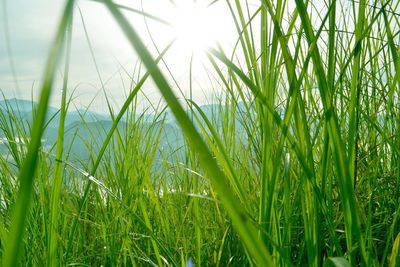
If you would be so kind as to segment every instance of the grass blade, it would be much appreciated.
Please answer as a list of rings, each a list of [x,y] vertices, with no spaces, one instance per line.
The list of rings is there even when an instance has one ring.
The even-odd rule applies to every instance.
[[[203,167],[206,170],[213,185],[216,189],[223,203],[225,208],[231,217],[236,229],[241,237],[250,254],[253,255],[257,262],[261,266],[272,266],[272,261],[271,256],[263,243],[257,238],[257,231],[253,224],[243,212],[235,205],[236,201],[235,198],[229,189],[227,179],[219,168],[207,146],[195,128],[192,122],[179,103],[168,83],[157,66],[155,62],[134,29],[132,28],[127,20],[111,1],[107,1],[106,5],[124,32],[129,41],[140,57],[169,106],[178,121],[192,148],[196,152]]]
[[[58,27],[58,31],[47,62],[44,75],[37,115],[28,149],[28,153],[24,161],[18,177],[20,185],[17,201],[14,208],[11,223],[11,228],[6,242],[5,242],[3,266],[17,266],[21,250],[29,208],[31,203],[35,174],[38,158],[38,154],[41,144],[41,137],[43,133],[43,127],[45,123],[46,112],[54,79],[57,64],[63,45],[65,36],[65,32],[72,17],[74,4],[74,0],[69,0],[66,5],[61,21]]]

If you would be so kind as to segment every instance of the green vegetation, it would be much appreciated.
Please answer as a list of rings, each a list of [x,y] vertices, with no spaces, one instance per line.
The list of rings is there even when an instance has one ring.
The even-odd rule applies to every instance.
[[[129,14],[165,23],[160,19],[144,12],[113,4],[110,0],[98,1],[108,9],[141,60],[147,72],[132,83],[132,88],[121,109],[115,114],[109,104],[108,122],[100,123],[96,130],[84,111],[78,112],[79,124],[69,129],[70,107],[68,80],[72,19],[80,18],[73,0],[68,0],[46,66],[39,102],[30,121],[22,120],[21,110],[9,101],[3,101],[0,110],[1,147],[0,166],[0,265],[134,266],[138,265],[187,266],[190,262],[197,266],[400,266],[400,49],[400,1],[334,1],[278,1],[262,0],[252,14],[246,1],[225,1],[237,30],[237,43],[232,55],[222,48],[212,48],[207,53],[216,86],[224,92],[217,102],[206,107],[197,105],[190,97],[178,96],[159,66],[174,43],[173,40],[154,57],[125,16]],[[152,115],[136,112],[138,93],[147,79],[152,79],[166,102],[166,106],[155,106]],[[64,66],[61,110],[54,112],[48,105],[57,64],[62,57]],[[88,152],[85,158],[75,158],[73,149],[76,142]],[[44,147],[40,141],[52,132],[55,139]],[[82,138],[80,132],[84,128],[87,139]]]

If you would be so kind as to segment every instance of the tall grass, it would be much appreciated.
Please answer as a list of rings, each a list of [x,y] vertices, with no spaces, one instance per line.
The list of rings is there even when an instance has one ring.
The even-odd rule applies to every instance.
[[[170,81],[181,87],[171,72],[163,72],[159,62],[169,66],[165,56],[175,44],[173,40],[153,56],[134,26],[129,23],[123,10],[168,25],[165,21],[150,14],[105,0],[97,2],[108,9],[147,71],[135,80],[121,109],[115,115],[108,101],[106,87],[98,75],[107,99],[111,122],[98,149],[88,143],[89,159],[81,163],[69,161],[70,150],[64,149],[65,119],[71,102],[67,100],[69,63],[74,2],[68,1],[49,57],[34,123],[28,132],[9,105],[0,116],[0,127],[7,140],[7,152],[0,157],[0,215],[1,264],[5,266],[26,265],[162,265],[183,266],[194,265],[319,266],[399,266],[400,147],[399,124],[400,63],[398,46],[400,30],[398,15],[400,4],[395,1],[278,1],[262,0],[255,9],[246,1],[225,1],[237,34],[237,42],[232,51],[218,46],[207,50],[208,70],[222,94],[208,111],[193,100],[192,62],[188,62],[190,95],[177,95]],[[63,90],[55,155],[41,147],[40,142],[46,124],[46,112],[57,62],[61,55],[65,56]],[[146,81],[151,78],[167,104],[153,106],[152,115],[137,112],[138,95]],[[169,131],[168,112],[173,114],[179,127],[174,133],[178,142],[163,143],[163,136]],[[31,137],[27,152],[11,140],[22,137]],[[99,140],[98,134],[93,130],[88,132],[93,140]],[[94,52],[90,49],[94,64],[99,74]],[[91,48],[88,32],[85,27],[87,42]]]
[[[33,189],[35,173],[38,159],[38,154],[41,142],[41,138],[45,121],[46,111],[49,100],[57,62],[64,40],[64,34],[67,26],[72,15],[73,5],[73,1],[69,1],[66,6],[57,34],[54,44],[50,53],[46,67],[37,114],[35,121],[35,127],[33,128],[27,154],[18,175],[19,189],[17,200],[14,206],[8,235],[5,239],[4,246],[4,253],[3,266],[16,266],[20,255],[22,241],[26,223],[27,216],[31,202],[31,198]]]

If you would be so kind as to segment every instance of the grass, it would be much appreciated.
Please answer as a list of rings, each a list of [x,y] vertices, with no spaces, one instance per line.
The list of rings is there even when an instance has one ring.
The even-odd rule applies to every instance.
[[[66,5],[45,70],[40,99],[30,127],[18,119],[18,112],[7,103],[0,117],[0,128],[7,139],[6,150],[0,157],[0,244],[1,266],[32,265],[104,265],[159,265],[186,266],[190,262],[195,265],[310,266],[399,266],[400,136],[400,113],[399,108],[400,74],[399,45],[400,23],[398,17],[399,3],[390,1],[278,1],[262,0],[255,9],[243,1],[225,1],[238,35],[233,52],[216,46],[208,51],[209,68],[214,84],[222,94],[208,113],[193,100],[192,62],[187,62],[190,73],[190,96],[177,95],[170,80],[177,82],[169,71],[164,72],[160,64],[168,65],[165,56],[174,45],[174,40],[153,56],[123,11],[165,24],[169,23],[146,12],[115,4],[111,0],[97,1],[108,9],[142,62],[146,72],[133,80],[130,92],[120,110],[115,114],[107,98],[108,109],[112,122],[97,150],[91,143],[85,143],[90,157],[84,162],[69,162],[71,155],[65,139],[65,118],[72,101],[68,78],[72,28],[72,19],[78,15],[84,25],[84,14],[74,9],[74,1],[69,0]],[[64,56],[63,86],[57,140],[50,152],[40,145],[46,126],[46,115],[57,63]],[[153,120],[137,112],[138,94],[148,79],[152,79],[167,104],[153,107]],[[168,111],[174,114],[183,143],[161,143],[167,125]],[[104,93],[106,88],[100,75],[86,27],[85,35]],[[12,142],[23,138],[30,141],[27,148],[20,142]],[[90,130],[91,140],[98,140],[97,132]],[[89,127],[82,114],[82,127]],[[80,139],[76,131],[72,139]]]

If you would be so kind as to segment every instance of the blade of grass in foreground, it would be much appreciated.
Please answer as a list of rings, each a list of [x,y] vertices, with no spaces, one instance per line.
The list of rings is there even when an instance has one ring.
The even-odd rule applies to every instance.
[[[115,130],[117,129],[119,123],[140,90],[149,77],[151,73],[146,72],[134,87],[129,95],[125,101],[122,107],[117,115],[113,121],[113,123],[104,141],[100,150],[97,154],[95,162],[90,172],[90,176],[94,176],[100,164],[106,150],[110,142]],[[80,201],[78,214],[74,220],[71,227],[68,243],[66,251],[66,259],[68,257],[75,233],[78,221],[83,210],[84,205],[88,197],[88,193],[89,193],[92,183],[90,179],[84,191],[84,195],[81,201]],[[174,43],[173,39],[166,47],[157,58],[158,59],[155,60],[157,64],[164,56]],[[147,228],[149,232],[148,234],[154,238],[155,238],[150,229],[148,229],[144,223],[142,225]],[[171,261],[173,261],[173,257],[169,257]],[[168,251],[164,249],[165,253]]]
[[[63,174],[62,164],[58,161],[56,161],[52,185],[50,208],[51,216],[50,214],[48,247],[47,250],[48,255],[47,262],[47,266],[55,266],[61,263],[59,260],[57,263],[57,234],[59,215],[59,201],[62,188]],[[63,83],[62,92],[60,114],[56,152],[56,159],[60,161],[63,157],[64,143],[64,137],[65,121],[67,113],[67,91],[69,72],[70,55],[71,47],[73,12],[66,28],[67,33],[66,48]]]
[[[56,37],[54,42],[46,65],[37,114],[34,124],[35,126],[32,130],[32,134],[28,149],[28,152],[21,169],[18,178],[20,185],[19,191],[16,203],[12,214],[10,230],[6,242],[4,242],[4,256],[2,266],[17,266],[22,249],[23,237],[25,230],[26,221],[32,196],[35,172],[38,158],[38,152],[40,148],[46,113],[58,60],[63,44],[65,36],[65,31],[73,13],[74,0],[69,0],[66,5],[58,29]]]
[[[398,52],[394,41],[394,37],[392,32],[391,30],[390,23],[388,19],[387,13],[383,8],[383,15],[385,24],[385,28],[387,36],[389,46],[391,54],[392,54],[393,63],[395,67],[396,75],[395,73],[395,78],[398,85],[400,88],[400,62]]]
[[[338,172],[338,182],[340,190],[340,195],[344,211],[344,218],[346,230],[346,237],[347,249],[351,252],[350,263],[355,265],[355,251],[353,248],[357,242],[360,248],[361,260],[365,263],[367,259],[365,248],[365,244],[361,232],[361,224],[356,200],[353,189],[350,172],[347,162],[345,147],[340,134],[340,130],[338,120],[335,109],[332,106],[330,91],[322,62],[322,57],[317,46],[312,52],[312,57],[314,65],[314,71],[316,74],[319,87],[319,91],[325,114],[329,134],[331,142],[332,154],[335,160],[336,168]],[[309,46],[316,40],[311,21],[304,1],[300,0],[295,0],[296,4]]]
[[[242,187],[241,188],[239,178],[236,174],[231,162],[230,162],[228,153],[224,148],[223,144],[216,131],[207,117],[205,113],[201,110],[200,106],[190,99],[189,102],[195,109],[199,114],[199,115],[204,121],[208,128],[213,139],[216,143],[216,147],[214,149],[217,157],[221,158],[220,161],[232,178],[230,179],[232,184],[234,188],[237,192],[238,197],[241,203],[247,208],[245,200],[245,194]],[[201,121],[199,120],[198,115],[194,114],[200,126]]]
[[[175,96],[171,88],[152,57],[135,30],[131,26],[127,20],[111,1],[106,1],[105,3],[119,25],[124,32],[127,38],[149,71],[154,81],[176,118],[188,140],[191,147],[198,154],[200,162],[208,174],[210,179],[227,211],[231,218],[233,223],[249,252],[260,266],[272,266],[273,262],[270,254],[263,243],[258,237],[257,229],[253,223],[246,214],[241,211],[240,206],[236,205],[237,201],[229,188],[229,183],[223,172],[219,168],[209,149]]]

